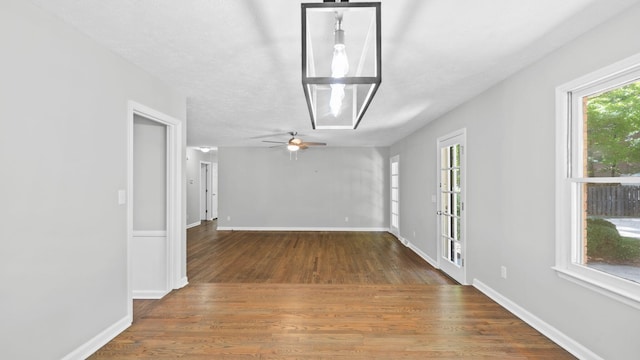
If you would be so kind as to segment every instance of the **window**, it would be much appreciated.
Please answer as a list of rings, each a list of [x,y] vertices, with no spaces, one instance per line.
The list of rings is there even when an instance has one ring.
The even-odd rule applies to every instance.
[[[640,56],[636,56],[560,87],[557,91],[557,176],[556,190],[557,203],[556,242],[557,248],[556,269],[560,276],[640,308]]]
[[[399,229],[399,155],[395,155],[397,156],[392,157],[390,162],[391,164],[391,207],[390,211],[391,217],[390,222],[391,224],[390,229],[392,233],[399,237],[400,236]]]

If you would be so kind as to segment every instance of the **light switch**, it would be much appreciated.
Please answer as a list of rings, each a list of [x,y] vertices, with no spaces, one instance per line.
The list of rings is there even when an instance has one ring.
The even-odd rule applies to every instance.
[[[126,190],[118,190],[118,203],[119,205],[123,205],[126,204]]]

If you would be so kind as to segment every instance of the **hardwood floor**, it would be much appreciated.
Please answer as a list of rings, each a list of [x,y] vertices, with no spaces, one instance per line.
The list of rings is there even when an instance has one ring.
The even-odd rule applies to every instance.
[[[215,232],[212,222],[188,230],[188,286],[155,301],[135,301],[133,325],[93,355],[91,359],[406,359],[574,359],[568,353],[472,287],[458,285],[434,269],[388,234],[381,233],[269,232]]]
[[[391,235],[385,232],[279,232],[215,231],[214,222],[210,222],[189,230],[187,251],[188,277],[190,283],[284,283],[307,284],[453,284],[456,283],[430,266],[412,251],[400,243]]]

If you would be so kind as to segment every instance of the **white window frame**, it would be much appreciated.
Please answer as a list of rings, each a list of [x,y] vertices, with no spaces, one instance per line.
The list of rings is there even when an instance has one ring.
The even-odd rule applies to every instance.
[[[562,85],[556,88],[556,235],[556,263],[553,268],[561,278],[571,281],[634,307],[640,309],[640,284],[579,264],[580,256],[581,233],[580,229],[581,223],[580,186],[585,183],[604,183],[619,182],[640,184],[640,178],[586,178],[572,175],[575,169],[581,167],[583,144],[581,140],[583,126],[581,105],[581,97],[614,88],[636,79],[640,79],[640,54],[638,54]]]

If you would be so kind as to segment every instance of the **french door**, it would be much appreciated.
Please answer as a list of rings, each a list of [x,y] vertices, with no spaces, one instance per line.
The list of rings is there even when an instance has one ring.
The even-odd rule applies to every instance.
[[[390,198],[390,202],[391,206],[390,211],[390,232],[396,236],[396,237],[400,238],[399,221],[399,155],[395,155],[390,160],[390,170],[391,177],[390,181],[391,185]]]
[[[465,155],[466,139],[466,130],[461,130],[438,139],[438,202],[438,250],[439,254],[438,261],[440,268],[459,283],[466,284],[466,273],[465,262],[466,248],[465,207],[466,167]]]

